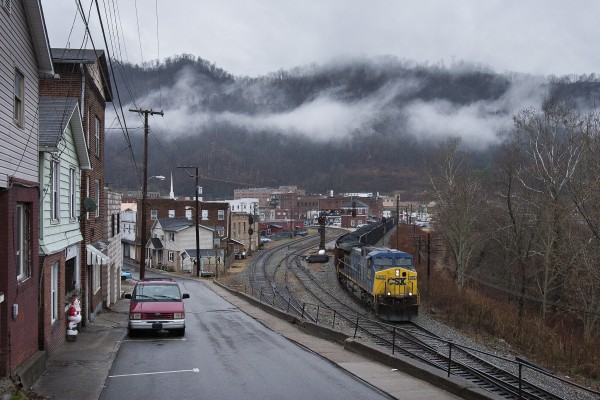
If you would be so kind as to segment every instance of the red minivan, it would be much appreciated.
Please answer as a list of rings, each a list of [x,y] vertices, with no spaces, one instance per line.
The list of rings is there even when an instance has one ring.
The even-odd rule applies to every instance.
[[[131,300],[130,304],[128,330],[129,336],[134,336],[137,332],[146,331],[151,331],[168,330],[182,336],[185,334],[185,309],[183,299],[190,298],[188,293],[181,293],[179,286],[175,281],[169,278],[153,278],[151,279],[145,279],[137,282],[131,294],[127,293],[124,297]]]

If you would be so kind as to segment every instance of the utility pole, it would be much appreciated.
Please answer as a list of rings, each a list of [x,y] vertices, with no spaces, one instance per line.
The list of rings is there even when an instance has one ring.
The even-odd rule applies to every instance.
[[[146,255],[146,211],[147,183],[148,179],[147,174],[147,165],[148,161],[147,158],[148,136],[149,131],[148,128],[148,115],[159,115],[164,116],[163,111],[157,112],[159,111],[136,109],[131,109],[128,111],[144,114],[144,148],[143,171],[143,180],[142,203],[142,225],[140,253],[140,280],[145,279]]]
[[[201,275],[200,271],[201,267],[200,253],[199,248],[199,187],[199,167],[186,166],[176,167],[186,169],[186,173],[188,168],[195,168],[195,226],[196,224],[195,232],[196,238],[195,236],[196,244],[196,263],[197,269],[196,267],[197,272],[196,273],[199,278]],[[192,176],[191,175],[188,171],[188,175]]]
[[[399,249],[399,233],[400,235],[399,226],[400,221],[399,202],[399,195],[397,195],[396,198],[396,249],[400,250]]]

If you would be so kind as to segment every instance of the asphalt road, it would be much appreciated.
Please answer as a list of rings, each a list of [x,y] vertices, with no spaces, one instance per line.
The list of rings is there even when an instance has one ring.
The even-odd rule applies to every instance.
[[[200,282],[189,280],[179,280],[182,291],[190,294],[190,299],[186,299],[186,333],[183,338],[163,333],[145,335],[131,339],[126,337],[113,364],[100,399],[228,399],[345,399],[385,399],[389,397],[330,362],[268,329],[214,293]]]

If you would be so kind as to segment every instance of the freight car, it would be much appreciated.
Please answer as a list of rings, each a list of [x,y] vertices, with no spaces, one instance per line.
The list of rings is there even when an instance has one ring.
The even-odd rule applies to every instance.
[[[417,315],[420,302],[420,298],[417,285],[417,273],[414,267],[413,258],[410,254],[398,250],[361,244],[359,240],[342,236],[336,241],[335,256],[335,266],[339,282],[375,311],[380,318],[389,321],[406,321]]]

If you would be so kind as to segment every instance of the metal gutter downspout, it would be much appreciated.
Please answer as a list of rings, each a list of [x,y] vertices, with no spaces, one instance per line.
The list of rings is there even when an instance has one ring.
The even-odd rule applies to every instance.
[[[84,64],[80,62],[80,69],[82,73],[82,79],[81,96],[80,109],[82,117],[83,120],[83,118],[85,110],[85,96],[84,98],[85,92],[85,75]],[[89,133],[89,114],[88,117],[88,121],[87,128],[88,132],[86,133]]]

